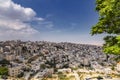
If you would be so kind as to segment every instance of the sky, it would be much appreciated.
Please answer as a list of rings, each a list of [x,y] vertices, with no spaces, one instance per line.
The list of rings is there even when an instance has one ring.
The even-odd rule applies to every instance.
[[[101,45],[103,42],[102,37],[103,39],[103,35],[99,35],[91,36],[90,33],[91,27],[97,23],[98,19],[98,14],[95,10],[95,0],[0,0],[0,40],[18,40],[16,39],[25,40],[38,41],[42,41],[61,42],[70,42],[75,43],[88,44]]]

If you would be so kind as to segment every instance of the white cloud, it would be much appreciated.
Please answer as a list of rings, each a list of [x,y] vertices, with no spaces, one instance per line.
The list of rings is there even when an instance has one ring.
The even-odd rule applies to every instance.
[[[13,1],[9,0],[0,0],[0,16],[3,18],[8,19],[12,19],[24,21],[28,21],[34,18],[36,14],[31,8],[25,8],[18,4],[15,4]]]
[[[30,26],[29,22],[34,20],[35,21],[41,21],[44,19],[42,18],[38,18],[36,17],[36,13],[33,9],[29,8],[22,7],[21,5],[15,3],[11,0],[0,0],[0,37],[5,38],[7,39],[7,36],[11,36],[21,38],[24,36],[25,38],[25,36],[27,37],[34,34],[38,32],[37,30],[33,29],[31,25]],[[8,38],[9,40],[10,38],[10,37]]]
[[[52,30],[54,26],[53,22],[49,21],[42,21],[37,23],[39,24],[37,26],[42,28]]]

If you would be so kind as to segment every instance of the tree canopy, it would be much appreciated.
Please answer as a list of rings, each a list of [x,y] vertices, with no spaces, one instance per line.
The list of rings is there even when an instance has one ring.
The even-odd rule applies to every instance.
[[[99,14],[99,20],[96,25],[93,26],[91,30],[91,33],[92,35],[106,33],[104,34],[108,34],[105,38],[104,36],[105,43],[103,47],[103,49],[105,53],[114,54],[119,54],[120,56],[120,0],[96,0],[96,10]]]
[[[8,73],[8,68],[4,67],[0,67],[0,75],[7,75]]]
[[[0,65],[4,66],[9,65],[10,65],[10,61],[9,61],[5,59],[1,60],[0,61]]]

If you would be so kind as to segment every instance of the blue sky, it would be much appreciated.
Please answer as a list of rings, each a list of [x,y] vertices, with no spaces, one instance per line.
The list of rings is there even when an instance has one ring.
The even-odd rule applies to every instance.
[[[13,3],[12,7],[11,6],[9,6],[14,9],[12,10],[18,13],[17,14],[19,14],[18,12],[23,15],[25,15],[24,14],[28,16],[27,18],[31,17],[32,15],[32,19],[34,16],[34,21],[33,19],[28,20],[28,19],[25,20],[21,19],[19,21],[19,17],[15,18],[17,22],[20,21],[21,21],[22,24],[26,25],[26,24],[28,25],[27,29],[29,28],[34,31],[36,32],[38,32],[33,35],[21,36],[20,34],[19,37],[15,35],[12,35],[13,38],[12,39],[33,40],[41,40],[57,42],[70,42],[88,44],[93,44],[100,45],[103,43],[102,39],[103,35],[92,36],[88,33],[90,33],[90,29],[93,25],[97,23],[98,19],[98,15],[96,11],[95,10],[95,0],[7,0],[5,1],[9,1]],[[13,13],[11,19],[13,18],[14,20],[14,13]],[[9,11],[7,15],[11,16]],[[19,8],[15,9],[16,5]],[[21,13],[23,11],[26,10],[25,12]],[[27,10],[29,8],[32,10]],[[3,14],[1,13],[0,13],[1,16]],[[5,15],[4,15],[5,17],[7,16]],[[7,33],[6,36],[8,36]],[[7,38],[5,38],[5,39],[9,39]],[[22,15],[21,17],[23,17]],[[26,13],[27,12],[29,13]],[[14,31],[15,33],[15,30]],[[10,39],[10,36],[9,38]],[[21,10],[21,12],[20,11]]]

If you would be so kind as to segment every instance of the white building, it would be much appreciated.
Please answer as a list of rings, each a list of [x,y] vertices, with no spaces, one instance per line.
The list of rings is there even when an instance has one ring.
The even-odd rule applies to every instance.
[[[118,62],[116,68],[119,72],[120,70],[120,62]]]
[[[62,69],[58,69],[58,72],[64,72],[62,73],[67,72],[72,72],[70,68],[66,68]]]

